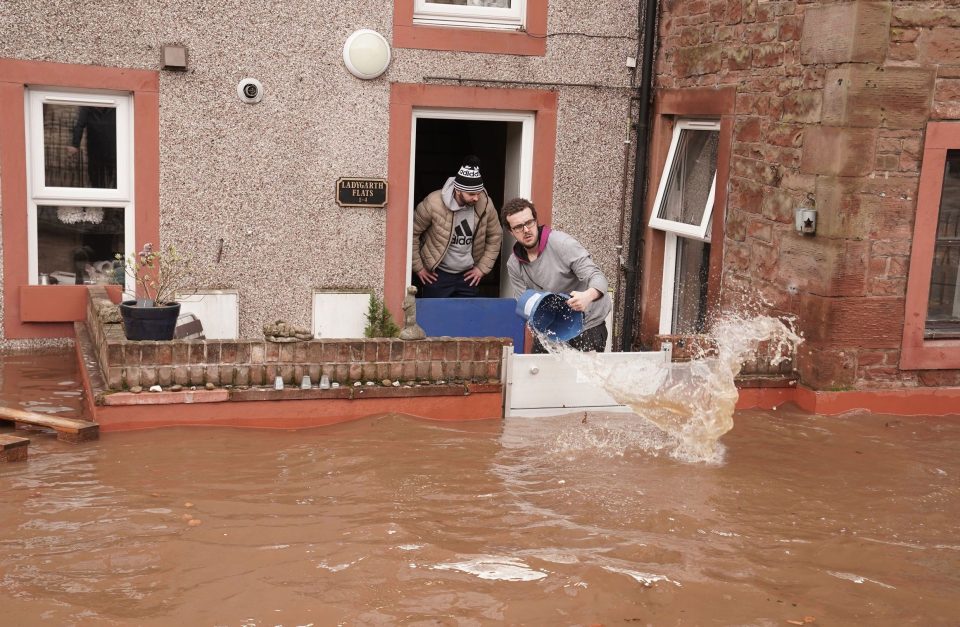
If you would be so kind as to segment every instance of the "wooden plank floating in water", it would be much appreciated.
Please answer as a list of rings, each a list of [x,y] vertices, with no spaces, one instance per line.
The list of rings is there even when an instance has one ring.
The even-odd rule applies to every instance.
[[[51,428],[57,431],[57,436],[59,440],[72,443],[76,443],[99,439],[99,425],[95,423],[78,419],[58,417],[4,407],[0,407],[0,417],[22,424],[27,424]]]
[[[28,447],[30,439],[11,435],[0,434],[0,462],[8,462],[25,461],[28,456]]]

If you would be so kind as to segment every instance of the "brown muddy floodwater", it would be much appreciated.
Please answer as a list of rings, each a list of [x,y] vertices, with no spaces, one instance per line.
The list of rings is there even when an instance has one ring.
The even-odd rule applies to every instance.
[[[658,449],[658,432],[633,416],[579,416],[466,423],[434,423],[390,414],[328,428],[292,432],[198,428],[107,434],[98,442],[71,445],[34,433],[28,463],[0,464],[0,625],[322,626],[331,625],[790,625],[959,625],[960,621],[960,423],[957,418],[898,418],[868,414],[822,417],[783,410],[737,412],[721,464],[686,464]],[[80,416],[77,375],[70,354],[3,356],[3,402],[33,410]]]

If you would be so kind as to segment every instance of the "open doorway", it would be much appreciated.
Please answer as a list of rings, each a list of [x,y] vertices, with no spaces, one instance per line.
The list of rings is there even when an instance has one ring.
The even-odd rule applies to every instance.
[[[532,174],[533,113],[432,110],[415,110],[412,130],[411,189],[408,243],[412,237],[412,209],[428,194],[442,187],[449,177],[455,175],[464,156],[474,154],[480,159],[482,177],[487,193],[499,212],[506,201],[517,196],[529,197]],[[505,232],[501,254],[492,270],[479,284],[481,297],[495,298],[508,295],[505,261],[513,242],[512,236]],[[409,257],[409,243],[407,275],[412,279]]]

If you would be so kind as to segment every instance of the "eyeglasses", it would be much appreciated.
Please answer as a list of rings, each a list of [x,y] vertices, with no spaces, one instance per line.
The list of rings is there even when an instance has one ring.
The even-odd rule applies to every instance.
[[[510,227],[510,231],[514,233],[520,233],[524,231],[533,229],[537,227],[537,222],[535,218],[534,218],[520,224]]]

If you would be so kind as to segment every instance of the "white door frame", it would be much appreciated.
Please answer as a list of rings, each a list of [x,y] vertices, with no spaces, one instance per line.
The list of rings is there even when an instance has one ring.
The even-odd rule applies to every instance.
[[[412,239],[413,223],[412,210],[418,200],[414,198],[414,188],[416,161],[416,148],[417,122],[419,118],[488,121],[517,122],[522,123],[522,130],[519,187],[519,195],[529,199],[532,189],[535,112],[459,109],[414,108],[412,114],[410,149],[409,196],[407,205],[411,211],[407,229],[406,264],[405,277],[410,277],[412,273]]]

